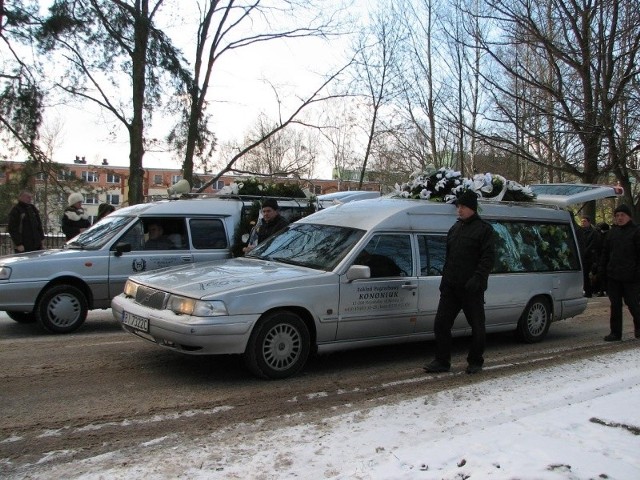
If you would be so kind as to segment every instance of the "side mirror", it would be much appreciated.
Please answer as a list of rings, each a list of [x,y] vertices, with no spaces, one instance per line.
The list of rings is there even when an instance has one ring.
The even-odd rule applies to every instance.
[[[116,244],[114,251],[115,251],[115,256],[118,257],[122,256],[123,253],[127,252],[131,252],[132,248],[130,243],[123,243],[121,242]]]
[[[346,277],[349,282],[360,279],[367,279],[371,277],[371,272],[369,266],[361,265],[353,265],[346,271]]]

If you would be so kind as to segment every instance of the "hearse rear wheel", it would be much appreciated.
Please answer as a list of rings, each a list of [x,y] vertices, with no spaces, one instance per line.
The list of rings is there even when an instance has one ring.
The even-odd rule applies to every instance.
[[[244,356],[245,363],[251,372],[262,378],[279,379],[289,377],[296,374],[305,364],[310,352],[310,333],[305,323],[298,314],[285,310],[270,313],[260,320],[254,328],[248,343]]]
[[[532,298],[519,320],[516,332],[519,339],[527,343],[536,343],[541,341],[546,335],[549,329],[552,319],[552,312],[549,300],[545,297],[540,296]]]

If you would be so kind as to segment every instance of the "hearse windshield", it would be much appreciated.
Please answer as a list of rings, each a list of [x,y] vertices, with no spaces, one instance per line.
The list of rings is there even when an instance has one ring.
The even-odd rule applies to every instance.
[[[290,226],[275,236],[271,237],[251,251],[247,256],[303,266],[328,271],[333,270],[364,234],[363,230],[344,227],[310,224],[296,224]]]

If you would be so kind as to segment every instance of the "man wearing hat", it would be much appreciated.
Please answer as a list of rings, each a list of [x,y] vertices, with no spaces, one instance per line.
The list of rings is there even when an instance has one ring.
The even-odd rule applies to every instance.
[[[622,301],[626,304],[633,318],[635,338],[640,338],[640,228],[634,223],[631,209],[625,204],[621,204],[614,210],[614,225],[609,231],[604,242],[599,263],[599,275],[606,275],[607,291],[610,302],[610,333],[604,337],[604,341],[620,341],[622,337],[622,322],[623,318]]]
[[[289,223],[286,219],[279,214],[279,206],[276,200],[272,198],[267,198],[262,203],[262,210],[261,208],[262,217],[256,226],[257,236],[257,244],[259,244],[272,235],[285,228]],[[247,253],[253,249],[256,245],[249,245],[242,250]]]
[[[425,371],[432,373],[449,372],[451,364],[451,329],[458,314],[462,310],[472,330],[472,339],[467,358],[468,365],[465,372],[472,374],[480,372],[484,363],[485,333],[484,293],[487,288],[488,277],[494,263],[494,242],[493,229],[490,224],[482,220],[477,213],[478,205],[478,196],[473,190],[467,189],[460,194],[456,201],[458,220],[447,233],[446,255],[440,287],[440,298],[434,324],[436,344],[435,359],[424,367]]]
[[[84,198],[81,193],[76,192],[69,195],[68,200],[68,206],[65,210],[62,217],[62,230],[67,240],[68,240],[76,236],[90,226],[90,222],[87,215],[82,207],[82,205]]]

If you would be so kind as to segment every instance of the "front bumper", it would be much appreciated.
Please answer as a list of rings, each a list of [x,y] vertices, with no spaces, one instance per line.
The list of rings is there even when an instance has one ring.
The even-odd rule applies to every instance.
[[[114,317],[121,325],[125,331],[162,346],[188,354],[203,355],[232,354],[239,354],[244,353],[253,326],[258,319],[259,315],[248,315],[209,317],[193,317],[181,316],[167,310],[157,310],[142,306],[121,294],[113,299],[111,305]],[[149,331],[145,332],[123,324],[122,320],[124,311],[149,320]]]

